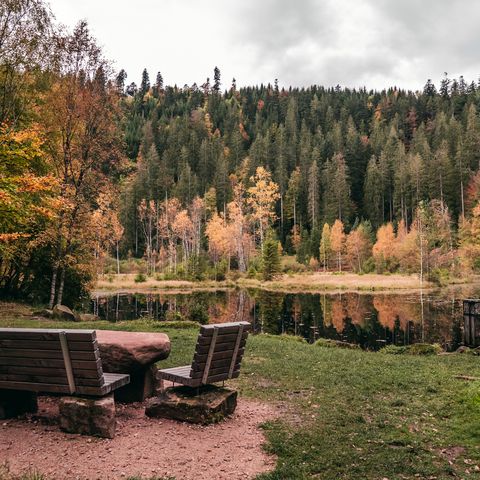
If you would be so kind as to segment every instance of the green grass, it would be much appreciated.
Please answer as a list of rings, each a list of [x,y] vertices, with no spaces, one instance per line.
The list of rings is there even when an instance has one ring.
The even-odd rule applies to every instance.
[[[282,417],[263,425],[267,440],[265,449],[279,457],[274,471],[260,476],[260,480],[331,479],[415,479],[480,478],[480,382],[467,382],[456,379],[455,375],[480,376],[479,358],[469,355],[387,355],[353,349],[327,348],[281,337],[258,335],[249,338],[241,376],[230,384],[240,390],[241,396],[281,404]],[[76,324],[2,318],[0,326],[98,328],[165,332],[171,337],[172,355],[160,365],[166,367],[190,363],[199,327],[179,329],[155,321],[133,321],[114,324],[106,322]]]

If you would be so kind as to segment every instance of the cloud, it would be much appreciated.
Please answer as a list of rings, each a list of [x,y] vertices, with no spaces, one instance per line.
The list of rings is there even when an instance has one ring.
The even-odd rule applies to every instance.
[[[478,54],[480,3],[461,0],[439,0],[424,2],[414,0],[244,0],[240,2],[204,0],[200,3],[196,0],[137,0],[134,9],[128,0],[82,0],[51,0],[53,12],[59,12],[59,20],[71,25],[80,18],[87,18],[95,35],[119,68],[125,68],[129,74],[129,81],[136,80],[145,66],[153,77],[161,69],[167,84],[203,83],[207,76],[212,77],[214,65],[220,66],[224,88],[234,76],[240,86],[272,82],[277,78],[282,86],[336,85],[382,89],[392,86],[415,89],[422,88],[428,77],[437,82],[446,70],[451,77],[463,74],[469,80],[478,78],[480,71],[480,58]]]

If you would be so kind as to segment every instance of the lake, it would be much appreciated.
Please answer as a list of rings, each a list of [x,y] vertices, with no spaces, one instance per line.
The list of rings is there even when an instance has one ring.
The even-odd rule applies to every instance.
[[[365,349],[376,350],[387,344],[402,345],[421,342],[438,343],[450,351],[465,343],[462,304],[464,298],[480,298],[480,286],[475,285],[406,293],[290,293],[238,289],[211,291],[140,293],[95,293],[89,306],[90,311],[109,321],[115,322],[148,317],[160,322],[167,320],[192,320],[202,323],[214,323],[245,320],[251,322],[255,333],[288,334],[301,336],[311,343],[320,337],[358,344]],[[470,333],[466,343],[475,346],[480,345],[480,325],[472,325],[465,330]]]

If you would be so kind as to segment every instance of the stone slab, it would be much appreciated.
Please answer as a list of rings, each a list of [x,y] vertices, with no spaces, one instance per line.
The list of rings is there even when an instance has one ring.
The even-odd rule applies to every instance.
[[[38,409],[37,398],[37,394],[33,392],[1,389],[0,392],[0,419],[4,419],[13,418],[28,413],[36,413]]]
[[[69,433],[97,436],[105,438],[114,438],[116,425],[115,412],[115,406],[113,394],[100,398],[83,398],[71,396],[61,398],[59,404],[59,412],[60,428]]]
[[[148,417],[157,418],[167,418],[191,423],[204,424],[216,423],[222,420],[227,416],[234,413],[237,403],[237,391],[212,385],[207,385],[198,389],[184,386],[167,388],[157,397],[152,398],[148,400],[145,412]]]
[[[161,333],[135,332],[112,331],[106,330],[97,330],[96,332],[104,371],[110,373],[127,373],[132,374],[137,370],[139,371],[152,364],[160,360],[167,358],[170,352],[170,341],[168,335]]]

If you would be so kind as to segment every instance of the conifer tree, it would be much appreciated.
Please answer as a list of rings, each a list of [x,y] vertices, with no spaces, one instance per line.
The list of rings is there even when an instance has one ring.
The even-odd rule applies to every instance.
[[[272,280],[280,271],[279,243],[274,238],[270,233],[265,240],[262,247],[262,276],[263,280],[268,281]]]
[[[315,159],[312,164],[309,170],[308,175],[308,207],[310,224],[314,230],[317,226],[319,213],[319,169],[317,164],[317,160]]]

